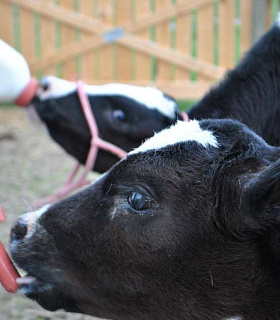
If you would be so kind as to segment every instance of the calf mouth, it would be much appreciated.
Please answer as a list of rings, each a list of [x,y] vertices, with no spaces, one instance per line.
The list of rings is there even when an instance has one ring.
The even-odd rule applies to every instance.
[[[67,301],[70,300],[65,295],[65,291],[69,295],[71,291],[71,287],[67,282],[63,268],[58,266],[62,263],[57,259],[57,250],[54,244],[44,228],[40,227],[36,228],[36,222],[28,224],[28,217],[18,220],[14,225],[11,232],[10,247],[11,256],[17,266],[26,272],[26,275],[16,280],[19,286],[19,292],[23,294],[27,297],[38,302],[45,309],[52,311],[59,309],[69,310]],[[70,308],[72,311],[75,305],[71,300]],[[34,219],[39,213],[34,212],[32,218]],[[46,253],[51,251],[51,254]]]
[[[27,297],[33,300],[36,300],[43,307],[51,311],[54,311],[60,308],[56,305],[55,304],[50,302],[50,299],[57,290],[53,284],[46,282],[43,280],[30,274],[27,274],[27,275],[21,278],[17,279],[17,282],[19,286],[19,291]]]
[[[12,251],[12,256],[17,266],[24,270],[26,273],[26,275],[16,280],[19,286],[19,292],[23,294],[28,298],[34,300],[38,303],[44,308],[50,311],[55,311],[59,309],[63,309],[70,312],[79,312],[75,302],[64,293],[67,292],[68,294],[73,290],[65,287],[68,287],[67,283],[63,281],[63,276],[61,276],[61,272],[57,270],[57,274],[55,276],[56,270],[38,266],[36,263],[32,264],[28,263],[27,267],[23,262],[18,263],[20,259],[18,257],[16,252]],[[34,251],[31,255],[36,253]]]
[[[54,288],[54,285],[49,282],[47,282],[35,276],[30,273],[26,273],[28,274],[16,280],[19,286],[20,292],[26,295],[27,296],[32,296],[37,294],[44,293],[50,291]]]
[[[57,280],[53,276],[54,271],[48,270],[44,267],[40,267],[39,263],[31,263],[32,257],[38,254],[35,252],[29,252],[23,246],[19,251],[15,243],[11,243],[11,254],[13,259],[17,266],[23,270],[27,274],[16,280],[19,286],[19,292],[23,294],[27,297],[38,302],[41,306],[48,310],[53,311],[62,308],[61,304],[58,298],[61,294]],[[25,250],[26,258],[28,262],[22,260],[21,253],[22,255]],[[56,296],[56,299],[52,298]]]

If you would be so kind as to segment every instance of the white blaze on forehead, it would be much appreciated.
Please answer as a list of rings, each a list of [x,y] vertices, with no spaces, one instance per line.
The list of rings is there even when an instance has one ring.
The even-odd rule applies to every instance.
[[[210,146],[218,147],[218,143],[215,137],[212,132],[202,129],[199,125],[199,121],[194,120],[187,122],[179,121],[174,125],[156,134],[151,138],[147,140],[139,147],[130,152],[128,155],[151,150],[157,150],[166,147],[166,146],[188,141],[195,141],[205,147],[209,145]]]
[[[148,108],[157,110],[166,116],[173,119],[176,115],[177,107],[176,103],[172,100],[164,96],[164,94],[159,90],[155,88],[149,87],[144,87],[122,84],[117,84],[111,83],[113,84],[99,85],[101,86],[89,85],[84,84],[84,89],[87,94],[91,96],[124,96],[144,105]],[[50,82],[50,88],[46,91],[39,88],[37,93],[40,99],[43,100],[55,98],[59,98],[67,95],[76,91],[76,83],[74,82],[68,81],[51,76],[45,78]]]

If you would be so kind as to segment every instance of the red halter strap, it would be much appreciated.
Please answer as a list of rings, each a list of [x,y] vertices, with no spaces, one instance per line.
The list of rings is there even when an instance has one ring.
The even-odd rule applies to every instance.
[[[15,103],[16,105],[24,107],[27,106],[35,95],[38,88],[38,83],[36,79],[37,78],[32,77],[29,82],[15,101]]]
[[[183,121],[188,122],[190,121],[188,114],[184,112],[180,112],[182,113],[180,114],[183,120]]]
[[[18,289],[18,285],[16,281],[16,279],[20,277],[20,276],[13,264],[6,251],[3,245],[0,240],[0,282],[3,286],[8,292],[16,292]],[[5,215],[3,211],[1,205],[0,208],[0,223],[2,223],[5,219]]]
[[[91,136],[91,144],[85,165],[85,168],[83,172],[80,177],[76,177],[81,166],[78,162],[69,177],[61,189],[49,198],[38,201],[34,206],[40,206],[44,204],[51,203],[60,199],[68,195],[73,191],[91,183],[86,179],[89,173],[93,169],[96,159],[99,148],[111,153],[115,155],[121,159],[126,156],[127,152],[116,146],[104,140],[99,137],[99,132],[97,124],[91,109],[87,94],[85,93],[82,81],[77,81],[77,92],[81,105],[82,109],[88,125]]]
[[[121,159],[126,156],[126,152],[118,147],[100,138],[99,133],[98,127],[95,119],[89,102],[88,97],[84,90],[84,86],[82,81],[77,81],[77,92],[82,109],[88,125],[91,136],[91,144],[85,165],[84,171],[81,173],[80,177],[76,177],[81,166],[79,163],[76,164],[72,172],[67,180],[63,186],[53,195],[48,198],[40,200],[34,204],[36,207],[41,206],[45,204],[52,203],[68,195],[71,193],[71,192],[91,183],[87,179],[89,172],[93,169],[99,149],[102,149],[111,153],[115,155]],[[187,114],[182,112],[181,115],[184,121],[188,122],[189,118]]]

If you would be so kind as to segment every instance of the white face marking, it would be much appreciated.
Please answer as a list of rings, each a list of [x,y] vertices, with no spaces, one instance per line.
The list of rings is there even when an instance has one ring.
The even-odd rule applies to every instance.
[[[0,39],[0,103],[10,103],[14,102],[29,82],[31,77],[27,63],[22,55],[13,48],[6,43]]]
[[[195,141],[205,147],[209,145],[214,147],[218,147],[218,143],[215,137],[212,132],[205,130],[201,129],[198,121],[194,120],[187,122],[179,121],[174,125],[157,133],[151,138],[147,140],[139,147],[130,152],[129,155],[150,150],[157,150],[165,147],[169,145],[176,144],[181,142],[190,141]]]
[[[144,105],[148,108],[157,110],[166,116],[173,119],[176,116],[177,106],[175,102],[165,97],[161,91],[155,88],[149,87],[142,87],[130,85],[122,84],[111,84],[101,85],[100,86],[88,85],[84,84],[84,90],[88,95],[105,96],[120,95],[134,100]],[[52,76],[45,77],[50,83],[50,88],[46,91],[42,90],[42,88],[38,88],[37,94],[41,100],[43,100],[62,97],[68,95],[76,90],[76,83],[57,78]]]
[[[39,218],[49,209],[51,205],[48,204],[41,208],[35,211],[26,213],[21,216],[21,219],[26,222],[27,226],[27,233],[26,238],[30,238],[33,234],[35,229],[35,227]]]

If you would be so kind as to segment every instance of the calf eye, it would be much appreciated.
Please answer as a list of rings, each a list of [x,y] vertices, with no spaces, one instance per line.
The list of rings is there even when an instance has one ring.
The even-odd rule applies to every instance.
[[[114,110],[113,113],[113,118],[118,121],[122,122],[126,120],[126,116],[123,110],[117,109],[119,110]]]
[[[138,211],[144,211],[152,208],[154,203],[153,204],[153,200],[147,196],[137,192],[134,192],[128,196],[128,203],[133,210]]]
[[[50,87],[50,81],[47,77],[43,77],[40,81],[40,82],[39,84],[43,91],[47,91]]]

